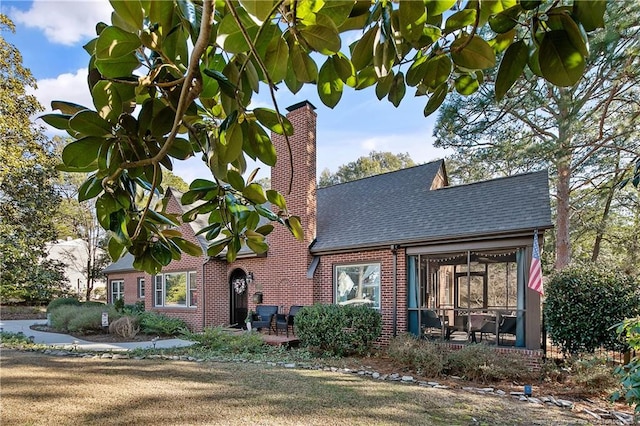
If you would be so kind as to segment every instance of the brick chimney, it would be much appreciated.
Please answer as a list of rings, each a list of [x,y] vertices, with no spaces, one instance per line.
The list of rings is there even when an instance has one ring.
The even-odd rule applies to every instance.
[[[303,101],[287,108],[288,112],[287,117],[293,126],[294,132],[289,138],[288,145],[284,136],[276,134],[271,135],[277,154],[277,163],[271,170],[271,187],[281,193],[285,197],[289,211],[292,215],[299,216],[304,233],[304,241],[297,241],[286,228],[278,225],[268,239],[270,246],[268,254],[270,273],[280,295],[281,303],[309,305],[313,303],[313,280],[307,278],[307,270],[311,262],[312,257],[309,252],[309,247],[316,235],[316,118],[315,107],[307,101]]]

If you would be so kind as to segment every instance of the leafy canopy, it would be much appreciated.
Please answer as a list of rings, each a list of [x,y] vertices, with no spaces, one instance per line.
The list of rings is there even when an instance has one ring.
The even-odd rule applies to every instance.
[[[254,172],[245,179],[245,155],[273,167],[277,157],[267,131],[290,136],[293,127],[279,111],[273,93],[280,83],[296,94],[304,84],[315,84],[322,102],[332,108],[339,102],[345,86],[360,90],[375,85],[376,96],[398,106],[410,86],[416,88],[416,95],[427,95],[425,115],[432,114],[452,90],[469,95],[483,84],[483,70],[495,66],[502,51],[517,42],[530,50],[526,67],[556,85],[572,85],[580,79],[588,49],[587,32],[603,25],[604,1],[580,1],[564,7],[555,2],[527,0],[469,1],[460,4],[454,0],[392,1],[292,1],[278,0],[202,1],[110,0],[114,10],[111,24],[97,23],[97,37],[84,47],[90,56],[88,80],[94,106],[86,107],[56,100],[51,106],[61,113],[44,115],[43,120],[76,138],[63,151],[64,170],[90,173],[79,194],[80,200],[94,199],[101,224],[112,233],[109,251],[115,260],[127,250],[135,256],[135,266],[153,274],[184,252],[197,255],[201,250],[172,230],[182,218],[164,212],[161,185],[163,177],[161,165],[171,170],[173,161],[199,155],[212,171],[212,178],[194,180],[182,201],[201,204],[181,220],[190,221],[200,214],[208,214],[210,226],[203,230],[211,244],[207,253],[214,257],[226,249],[226,259],[232,262],[243,244],[258,252],[267,250],[265,236],[273,227],[258,227],[260,216],[286,225],[297,238],[303,238],[299,218],[290,214],[282,196],[274,191],[265,191],[253,182]],[[274,100],[274,109],[250,107],[252,95],[266,84]],[[522,61],[502,61],[505,87],[524,70]],[[354,30],[360,34],[352,45],[343,47],[344,33]],[[277,211],[260,206],[268,199]]]
[[[404,153],[394,154],[390,152],[381,152],[371,151],[368,156],[359,157],[356,161],[340,166],[335,174],[331,174],[327,168],[320,174],[319,187],[325,187],[331,185],[348,182],[359,179],[405,168],[415,166],[415,164],[408,153]]]

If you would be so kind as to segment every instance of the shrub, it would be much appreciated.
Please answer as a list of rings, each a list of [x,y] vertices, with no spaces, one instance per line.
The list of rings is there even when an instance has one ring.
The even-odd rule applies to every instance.
[[[465,346],[459,350],[451,351],[447,356],[445,369],[449,374],[459,376],[474,381],[479,381],[483,383],[500,380],[528,379],[531,375],[527,368],[523,359],[516,354],[502,353],[489,346],[482,344],[471,344]]]
[[[128,315],[132,315],[136,316],[144,312],[145,312],[145,304],[143,301],[139,301],[134,304],[130,304],[124,305],[123,312],[124,313]]]
[[[95,301],[87,301],[81,303],[81,306],[86,307],[96,307],[105,308],[106,304],[101,302]]]
[[[143,312],[139,317],[139,322],[141,331],[146,334],[156,334],[166,336],[173,336],[181,333],[188,329],[186,324],[182,319],[168,317],[164,315],[154,312]]]
[[[588,393],[596,395],[606,391],[610,392],[615,389],[618,383],[614,374],[614,369],[606,358],[591,355],[575,358],[571,364],[571,377],[574,384]]]
[[[114,308],[119,312],[122,312],[125,306],[124,299],[123,297],[116,299],[113,303]]]
[[[398,364],[408,367],[422,375],[432,377],[436,377],[442,374],[445,364],[445,350],[442,346],[435,343],[420,339],[411,334],[403,334],[391,340],[387,352],[388,356]]]
[[[68,332],[81,333],[99,333],[103,332],[102,321],[102,313],[107,310],[110,322],[117,320],[121,315],[111,306],[101,305],[103,306],[90,306],[75,308],[77,311],[75,316],[69,320],[67,327]]]
[[[53,300],[48,304],[46,312],[49,313],[58,307],[61,306],[65,305],[80,306],[81,302],[76,298],[58,298]]]
[[[0,334],[0,342],[4,345],[11,346],[28,344],[32,343],[30,339],[22,332],[16,333],[7,332],[1,331]]]
[[[92,332],[102,332],[102,312],[106,310],[109,315],[110,321],[117,320],[120,316],[112,306],[103,305],[99,306],[88,306],[62,305],[51,311],[51,325],[54,330],[64,332],[77,332],[81,333]]]
[[[615,392],[612,396],[613,401],[617,400],[622,396],[630,406],[634,406],[635,415],[640,415],[640,358],[638,354],[640,354],[640,317],[626,319],[618,325],[617,332],[629,346],[634,351],[635,355],[627,365],[615,368],[615,375],[619,378],[624,394],[621,395],[620,392]]]
[[[124,316],[112,322],[109,326],[109,333],[118,336],[125,338],[131,338],[135,337],[138,333],[140,329],[138,324],[138,320],[134,317],[128,316]]]
[[[547,292],[544,310],[545,320],[549,335],[553,342],[561,346],[563,352],[573,354],[584,352],[591,352],[602,346],[608,349],[619,351],[624,350],[625,346],[618,338],[612,327],[620,322],[625,318],[637,315],[640,311],[640,303],[639,280],[619,272],[592,265],[570,267],[553,275],[546,288]]]
[[[218,352],[239,354],[254,353],[261,353],[265,351],[266,344],[258,333],[230,333],[219,327],[207,328],[201,333],[188,333],[185,337],[190,340],[198,342],[204,348]]]
[[[311,306],[305,307],[296,314],[296,333],[302,345],[307,347],[312,351],[319,354],[343,356],[354,353],[363,354],[370,350],[376,339],[380,336],[382,328],[381,314],[377,311],[366,306],[343,306],[324,304],[318,304]]]

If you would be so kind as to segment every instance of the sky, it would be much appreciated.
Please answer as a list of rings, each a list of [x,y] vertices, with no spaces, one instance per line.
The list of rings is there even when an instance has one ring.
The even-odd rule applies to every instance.
[[[375,95],[374,86],[359,92],[347,87],[339,104],[332,110],[320,102],[315,85],[307,85],[293,96],[283,83],[275,95],[281,112],[286,107],[305,100],[311,102],[317,109],[317,175],[327,168],[333,173],[342,165],[367,155],[373,150],[408,154],[418,164],[444,157],[448,152],[432,146],[435,114],[427,119],[422,115],[427,98],[414,96],[411,87],[397,109],[385,99],[380,102]],[[68,1],[50,0],[20,1],[0,0],[0,13],[7,15],[16,25],[16,33],[5,32],[1,35],[22,52],[24,66],[30,69],[37,82],[35,95],[49,113],[51,100],[63,100],[93,108],[86,78],[89,56],[81,47],[95,37],[95,24],[100,21],[110,23],[111,8],[107,0],[84,0]],[[188,182],[196,178],[207,178],[210,174],[205,165],[196,158],[174,164],[174,172]],[[268,87],[262,86],[259,94],[253,96],[255,105],[266,106],[272,105]],[[249,167],[260,167],[259,177],[269,176],[268,166],[253,163]],[[47,135],[57,134],[53,128],[47,128]],[[36,122],[47,127],[43,121],[33,117]]]

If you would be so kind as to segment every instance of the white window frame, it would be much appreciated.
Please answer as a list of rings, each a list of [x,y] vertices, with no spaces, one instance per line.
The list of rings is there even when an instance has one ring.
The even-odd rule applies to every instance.
[[[353,274],[353,268],[362,268],[365,272],[368,267],[375,267],[377,271],[373,270],[371,279],[373,283],[363,285],[362,293],[364,293],[363,299],[369,300],[373,303],[367,303],[367,305],[379,311],[381,303],[381,262],[361,262],[363,263],[341,264],[334,265],[333,283],[334,287],[334,300],[336,304],[343,305],[353,303],[360,303],[356,299],[347,297],[354,287],[350,284],[357,286],[359,285],[351,277]],[[350,278],[345,278],[344,275]]]
[[[145,298],[145,278],[143,277],[138,277],[137,281],[138,293],[138,298],[143,299]]]
[[[196,271],[176,271],[159,274],[153,277],[154,285],[154,307],[184,308],[195,307],[197,306],[196,294],[197,290],[197,275]],[[184,274],[186,278],[186,291],[185,304],[166,304],[166,276]]]
[[[110,293],[111,299],[110,299],[112,304],[116,302],[119,299],[124,299],[124,280],[122,279],[118,279],[114,280],[110,280]],[[116,285],[117,283],[117,291],[114,285]]]

